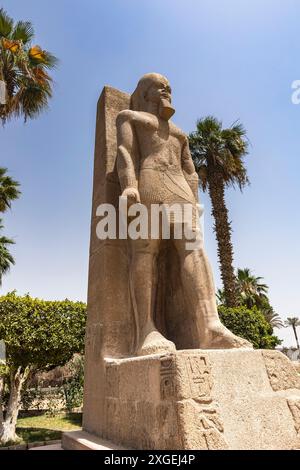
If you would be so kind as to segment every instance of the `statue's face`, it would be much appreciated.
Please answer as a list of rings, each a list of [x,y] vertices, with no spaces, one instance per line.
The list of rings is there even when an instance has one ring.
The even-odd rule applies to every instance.
[[[152,85],[150,87],[147,91],[146,97],[144,98],[148,101],[151,101],[156,103],[160,103],[162,101],[160,100],[165,100],[169,101],[170,104],[171,102],[171,88],[169,82],[162,77],[161,78],[161,79],[153,81]]]
[[[171,105],[171,88],[169,83],[167,79],[166,80],[163,76],[159,76],[153,80],[151,85],[147,90],[145,97],[145,101],[152,103],[157,104],[158,114],[163,120],[168,121],[172,116],[175,112],[175,110]]]

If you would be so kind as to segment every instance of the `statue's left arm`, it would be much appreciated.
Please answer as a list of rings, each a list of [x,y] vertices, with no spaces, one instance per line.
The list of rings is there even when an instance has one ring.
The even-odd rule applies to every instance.
[[[189,147],[189,143],[187,138],[185,138],[184,145],[183,143],[181,162],[183,171],[186,179],[192,191],[195,198],[196,202],[198,202],[198,191],[199,179],[198,175],[195,170],[195,168],[190,152]]]

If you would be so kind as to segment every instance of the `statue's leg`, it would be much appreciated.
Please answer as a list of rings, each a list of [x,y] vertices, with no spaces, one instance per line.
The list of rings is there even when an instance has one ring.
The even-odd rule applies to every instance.
[[[181,272],[181,276],[187,307],[187,312],[193,325],[197,332],[199,339],[199,347],[203,349],[220,349],[253,347],[247,340],[236,336],[227,329],[220,321],[217,308],[214,283],[210,265],[204,250],[200,249],[191,251],[186,249],[186,240],[173,240],[180,258]]]
[[[154,316],[155,296],[157,285],[158,276],[157,269],[157,257],[159,249],[160,240],[130,240],[131,259],[130,266],[130,281],[131,293],[137,326],[137,355],[145,355],[168,351],[173,351],[176,349],[174,344],[162,336],[157,330],[154,324]]]

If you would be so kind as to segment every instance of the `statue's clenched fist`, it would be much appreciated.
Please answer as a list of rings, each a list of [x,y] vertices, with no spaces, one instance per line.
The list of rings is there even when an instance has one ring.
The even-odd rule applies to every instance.
[[[122,197],[127,197],[128,202],[129,206],[133,204],[139,203],[141,202],[140,197],[139,191],[135,188],[129,187],[124,190],[122,194]]]

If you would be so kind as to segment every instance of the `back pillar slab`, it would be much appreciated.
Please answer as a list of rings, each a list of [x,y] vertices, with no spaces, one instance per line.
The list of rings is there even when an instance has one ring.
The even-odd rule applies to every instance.
[[[119,112],[130,107],[130,96],[110,87],[104,87],[98,103],[97,112],[94,169],[92,213],[90,243],[88,295],[88,315],[86,333],[85,368],[84,414],[83,428],[89,432],[101,435],[103,430],[104,376],[103,356],[121,357],[130,355],[133,345],[133,335],[134,329],[131,303],[128,286],[128,268],[127,245],[126,240],[101,240],[97,238],[96,227],[100,219],[97,215],[97,209],[100,204],[108,203],[114,205],[118,217],[118,200],[120,193],[120,187],[116,170],[117,145],[116,140],[116,118]]]

